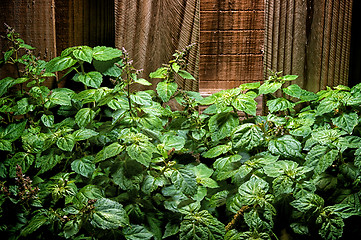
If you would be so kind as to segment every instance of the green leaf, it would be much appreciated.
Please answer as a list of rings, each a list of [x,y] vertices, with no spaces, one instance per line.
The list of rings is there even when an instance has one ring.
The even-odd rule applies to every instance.
[[[210,118],[208,124],[209,129],[211,133],[211,137],[213,141],[218,141],[225,138],[230,136],[233,130],[239,125],[239,121],[238,116],[234,113],[227,112],[223,112],[215,115]]]
[[[72,151],[75,145],[75,139],[72,134],[69,134],[63,137],[58,138],[57,142],[56,143],[59,148],[64,151]]]
[[[120,227],[124,227],[129,224],[129,221],[128,216],[120,203],[104,198],[100,198],[102,199],[98,199],[94,205],[95,209],[92,215],[91,222],[91,224],[95,227],[96,227],[103,229],[116,229]]]
[[[244,112],[251,115],[255,116],[256,114],[257,106],[257,102],[254,100],[255,99],[247,94],[241,94],[237,96],[237,97],[232,103],[232,104],[236,109]]]
[[[142,78],[137,79],[139,78],[135,79],[134,82],[145,86],[150,86],[153,84],[148,81]]]
[[[174,224],[170,222],[168,222],[165,227],[164,235],[163,235],[162,239],[164,239],[168,237],[173,236],[177,234],[179,232],[180,228],[179,224]]]
[[[43,114],[41,118],[41,120],[44,125],[45,126],[49,128],[53,126],[54,122],[54,115],[49,115]]]
[[[138,162],[147,167],[148,167],[151,161],[155,146],[153,144],[146,142],[141,142],[137,143],[134,143],[126,148],[126,150],[128,154],[131,158],[132,159]]]
[[[237,127],[233,130],[232,137],[232,141],[234,145],[233,147],[236,148],[242,148],[247,150],[248,151],[254,148],[263,144],[264,140],[264,134],[259,126],[252,123],[246,123]]]
[[[90,63],[92,62],[92,58],[93,54],[92,48],[91,48],[87,46],[82,46],[77,49],[73,51],[73,54],[76,59],[84,61]]]
[[[0,97],[4,95],[8,90],[10,88],[15,84],[14,80],[16,79],[10,77],[6,77],[6,78],[0,80]]]
[[[173,149],[173,147],[175,151],[179,151],[184,147],[185,143],[185,139],[183,137],[177,136],[176,136],[169,135],[164,138],[162,143],[164,144],[164,149],[168,151]]]
[[[142,91],[139,91],[134,94],[133,93],[130,97],[131,100],[140,105],[148,106],[152,105],[152,99],[151,95],[147,93]]]
[[[94,159],[94,158],[90,156],[87,156],[80,159],[76,160],[75,160],[71,163],[71,167],[73,171],[85,177],[91,177],[91,176],[95,170],[95,164],[93,163]]]
[[[186,79],[195,80],[195,79],[191,74],[184,70],[180,70],[177,72],[182,78]]]
[[[118,155],[124,150],[124,146],[121,145],[117,142],[115,142],[111,144],[102,149],[96,156],[95,161],[95,163],[99,162],[104,160]]]
[[[117,78],[117,77],[121,76],[122,72],[122,68],[119,67],[124,66],[123,61],[122,59],[118,58],[114,58],[114,59],[106,61],[102,61],[94,60],[93,63],[95,70],[99,72],[105,76],[109,76]]]
[[[312,217],[312,214],[316,214],[320,211],[321,211],[324,205],[324,200],[319,196],[311,193],[306,195],[305,196],[295,200],[290,203],[291,205],[292,206],[304,214],[308,217]],[[309,214],[308,216],[306,215]]]
[[[299,77],[296,75],[284,75],[286,76],[282,76],[281,79],[286,81],[290,81],[295,80]]]
[[[159,82],[156,89],[159,96],[162,100],[164,102],[168,102],[173,95],[176,91],[178,86],[177,85],[175,82],[170,82],[162,81],[164,82]]]
[[[321,228],[319,229],[319,233],[323,239],[336,240],[342,237],[344,224],[343,219],[339,216],[335,215],[331,215],[326,217],[326,216],[322,218],[321,216],[317,219],[316,223],[321,223]]]
[[[266,82],[262,84],[259,88],[259,94],[268,94],[276,92],[276,91],[282,87],[282,83],[275,82],[271,82],[267,81]]]
[[[76,74],[73,79],[75,81],[82,82],[84,85],[95,88],[99,88],[103,80],[101,73],[93,71],[94,72],[89,72],[84,74],[80,73]]]
[[[358,115],[357,113],[353,112],[351,113],[344,113],[341,115],[335,118],[332,118],[332,123],[336,126],[344,130],[350,134],[351,134],[353,130],[358,123],[359,122]]]
[[[154,235],[150,232],[144,227],[140,225],[135,225],[131,224],[131,225],[124,228],[122,232],[127,240],[142,240],[151,239],[153,236]]]
[[[88,139],[95,136],[99,135],[99,133],[93,130],[89,129],[80,129],[78,130],[73,133],[73,135],[75,139],[75,141],[87,140]]]
[[[8,165],[9,163],[9,177],[13,178],[16,177],[16,166],[19,165],[22,169],[23,173],[26,173],[30,167],[33,163],[35,158],[33,154],[22,152],[18,152],[9,160]]]
[[[302,157],[301,153],[302,147],[301,143],[289,135],[285,135],[281,137],[276,139],[271,140],[268,145],[268,148],[271,153],[275,155],[281,155],[285,157],[291,157],[289,158],[298,157]]]
[[[312,167],[314,167],[314,172],[315,174],[319,174],[323,173],[326,169],[330,167],[337,158],[339,155],[339,151],[334,149],[331,150],[330,148],[326,146],[316,145],[310,150],[306,156],[305,161],[306,159],[305,165]]]
[[[181,223],[180,230],[180,240],[203,240],[207,239],[220,240],[224,240],[225,230],[225,226],[208,212],[206,209],[197,213],[193,214],[186,215]]]
[[[240,162],[238,161],[242,158],[241,157],[240,155],[233,155],[235,156],[230,156],[222,158],[217,159],[213,164],[213,166],[216,171],[215,173],[217,177],[217,180],[224,180],[235,175],[236,173],[237,172],[235,166],[234,168],[235,163]]]
[[[77,197],[79,200],[85,203],[89,200],[99,199],[103,199],[104,197],[104,195],[102,191],[99,186],[93,185],[86,185],[78,192]]]
[[[4,132],[0,132],[0,138],[12,142],[19,138],[24,132],[26,126],[27,120],[26,120],[19,123],[13,123],[7,126]]]
[[[253,175],[250,180],[244,183],[239,187],[238,191],[240,195],[239,200],[243,205],[252,205],[257,204],[261,206],[262,207],[264,207],[266,202],[272,202],[272,195],[268,194],[267,194],[269,187],[268,183],[262,179]]]
[[[61,56],[54,58],[47,63],[46,66],[46,71],[49,72],[53,72],[62,71],[71,67],[77,62],[76,60],[69,56],[63,57],[64,56]]]
[[[240,88],[242,90],[247,90],[256,89],[260,87],[260,82],[253,82],[249,83],[246,83],[242,84],[237,88]]]
[[[275,112],[282,111],[289,109],[291,109],[292,110],[295,105],[295,104],[284,98],[278,98],[271,100],[267,101],[267,105],[271,113]]]
[[[283,89],[283,92],[289,95],[290,96],[301,99],[303,101],[310,101],[315,100],[318,98],[316,94],[303,89],[298,85],[296,84],[295,84],[288,86],[289,87]]]
[[[337,108],[340,106],[340,102],[336,99],[332,98],[325,98],[325,99],[321,101],[319,105],[317,106],[316,113],[317,116],[320,116],[324,114],[332,112]]]
[[[35,166],[36,168],[40,168],[39,174],[46,172],[52,169],[53,168],[64,159],[64,155],[56,155],[54,152],[54,148],[52,152],[51,150],[50,153],[46,155],[41,156],[37,156],[36,159]]]
[[[11,142],[8,140],[0,139],[0,150],[4,151],[8,151],[11,152],[12,150],[12,142]]]
[[[63,231],[64,237],[68,239],[68,238],[73,237],[79,232],[80,228],[80,220],[71,220],[67,222],[66,222],[63,228]]]
[[[174,170],[172,174],[171,175],[171,180],[175,187],[181,191],[185,194],[191,196],[197,193],[197,186],[196,177],[194,173],[190,170],[184,169],[180,169],[178,170]]]
[[[83,108],[79,110],[75,116],[75,120],[79,127],[85,127],[92,122],[96,114],[92,109],[88,108]]]
[[[44,225],[46,225],[49,223],[48,220],[47,216],[43,215],[43,213],[39,213],[32,217],[31,219],[26,226],[22,229],[21,234],[22,236],[26,236],[34,232]]]
[[[233,148],[229,145],[219,145],[210,149],[206,152],[202,153],[202,156],[206,158],[214,158],[222,154],[224,154],[231,150]]]
[[[166,78],[167,74],[167,68],[164,67],[160,67],[162,68],[158,68],[155,72],[150,73],[149,76],[151,78]]]
[[[102,46],[98,46],[93,48],[93,58],[100,61],[108,61],[121,56],[122,55],[122,51],[114,48]]]
[[[63,92],[54,92],[48,97],[50,102],[53,104],[65,106],[71,106],[71,98],[67,93]]]

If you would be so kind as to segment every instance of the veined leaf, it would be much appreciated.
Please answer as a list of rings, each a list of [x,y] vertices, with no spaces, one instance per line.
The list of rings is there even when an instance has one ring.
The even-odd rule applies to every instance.
[[[208,212],[206,209],[197,213],[193,214],[186,215],[183,220],[180,227],[180,240],[203,240],[207,239],[220,240],[224,240],[225,230],[225,226]]]
[[[151,239],[153,236],[153,234],[147,230],[144,226],[139,225],[135,225],[131,224],[131,225],[124,228],[122,232],[127,240],[144,240]]]
[[[12,142],[19,138],[23,133],[24,132],[27,121],[28,120],[26,120],[19,123],[14,123],[7,126],[3,132],[0,132],[0,138]]]
[[[124,227],[129,224],[129,221],[128,216],[120,203],[104,198],[100,198],[102,199],[98,199],[96,203],[94,204],[95,208],[93,215],[92,213],[91,223],[94,227],[98,227],[102,229],[116,229],[120,227]]]
[[[269,189],[269,186],[267,182],[260,178],[253,175],[250,180],[244,183],[240,186],[238,190],[239,194],[239,200],[242,204],[243,205],[252,205],[257,204],[261,206],[261,207],[265,206],[266,202],[273,202],[272,195],[268,194],[267,193]]]
[[[31,219],[26,226],[22,229],[21,234],[22,236],[26,236],[34,232],[44,225],[45,225],[49,224],[48,217],[41,212],[32,217]]]
[[[76,59],[84,61],[90,63],[92,62],[92,58],[93,54],[92,48],[91,48],[87,46],[82,46],[77,49],[73,51],[73,54]]]
[[[337,158],[339,154],[339,151],[334,149],[330,149],[330,148],[326,146],[316,145],[310,150],[306,156],[305,161],[306,159],[305,165],[312,167],[314,167],[314,170],[315,174],[320,174],[330,167]]]
[[[176,136],[169,135],[164,138],[162,143],[164,144],[164,149],[168,151],[174,148],[175,151],[179,151],[184,147],[185,143],[185,139],[183,137],[177,136]]]
[[[95,161],[95,163],[99,162],[104,160],[115,156],[120,154],[124,149],[124,146],[121,145],[117,142],[115,142],[111,144],[102,149],[96,156]]]
[[[131,100],[140,105],[149,106],[152,104],[152,99],[151,95],[145,92],[135,92],[137,93],[133,94],[130,96]]]
[[[85,129],[80,129],[74,132],[73,135],[75,139],[75,141],[79,141],[88,139],[94,136],[97,136],[99,133],[95,131],[90,129],[87,129],[83,128]]]
[[[313,213],[314,214],[316,214],[320,211],[321,211],[324,205],[324,200],[319,196],[315,194],[307,194],[306,196],[302,197],[291,202],[290,204],[299,211],[306,215],[307,214],[311,214],[307,217],[311,217]]]
[[[195,79],[191,74],[184,70],[180,70],[177,72],[182,78],[186,79],[195,80]]]
[[[259,88],[259,94],[267,94],[276,92],[276,91],[282,87],[282,83],[275,82],[271,82],[267,81],[266,82],[262,84]]]
[[[46,66],[46,71],[49,72],[53,72],[62,71],[73,66],[77,61],[71,57],[69,56],[64,56],[66,57],[61,56],[57,56],[59,57],[54,58],[47,63]]]
[[[210,149],[206,152],[205,152],[201,155],[206,158],[214,158],[222,154],[224,154],[228,152],[228,151],[232,149],[233,148],[229,145],[219,145]]]
[[[351,113],[344,113],[341,115],[335,118],[332,118],[332,123],[336,126],[346,131],[350,134],[351,134],[354,128],[358,123],[359,122],[358,115],[357,113],[353,112]]]
[[[76,160],[75,160],[71,163],[71,167],[73,171],[85,177],[91,177],[92,174],[95,170],[95,165],[93,162],[94,158],[90,156],[87,156],[80,159]]]
[[[93,72],[89,72],[84,74],[80,73],[76,74],[72,80],[80,82],[87,86],[95,88],[99,88],[103,80],[101,73],[94,71]]]
[[[176,91],[178,86],[177,85],[175,82],[170,82],[162,81],[164,82],[159,82],[156,89],[159,96],[162,100],[164,102],[168,102],[173,95]]]
[[[69,134],[63,137],[58,138],[56,143],[58,147],[62,150],[67,151],[72,151],[75,145],[75,139],[73,135],[71,134]]]
[[[180,169],[178,170],[174,170],[171,176],[171,179],[176,188],[183,192],[184,194],[189,195],[193,195],[197,193],[197,185],[196,178],[195,174],[191,171],[186,169]]]
[[[167,70],[165,67],[160,67],[162,68],[158,68],[155,72],[150,73],[149,77],[152,78],[166,78]]]
[[[211,133],[211,137],[213,141],[218,141],[225,138],[230,136],[232,131],[238,126],[239,122],[238,116],[234,113],[227,112],[223,112],[213,116],[209,119],[208,126]]]
[[[292,110],[295,105],[295,104],[284,98],[278,98],[271,100],[267,101],[267,105],[271,113],[275,112],[282,111],[289,109],[291,109]]]
[[[51,128],[54,123],[54,115],[47,115],[43,114],[41,118],[41,120],[44,125],[45,126]]]
[[[332,98],[324,98],[317,107],[316,111],[316,115],[319,116],[332,112],[337,108],[340,106],[340,102],[336,99]]]
[[[83,108],[79,110],[75,116],[75,120],[79,127],[85,127],[92,122],[96,114],[92,109],[88,108]]]
[[[69,93],[63,92],[53,92],[49,97],[48,96],[50,103],[58,105],[67,106],[71,106],[71,97],[67,94]]]
[[[256,114],[257,106],[257,102],[254,100],[255,99],[247,94],[241,94],[237,96],[237,97],[232,103],[232,104],[236,109],[244,112],[251,115],[255,116]]]
[[[249,151],[249,150],[254,149],[253,148],[263,144],[264,139],[264,135],[262,131],[259,126],[252,123],[245,123],[235,128],[232,134],[232,141],[234,145],[234,148],[243,148]]]
[[[268,148],[271,153],[277,155],[281,155],[287,157],[302,157],[302,156],[300,152],[302,149],[301,143],[289,135],[285,135],[281,137],[280,138],[271,140],[268,145]]]
[[[139,143],[134,143],[131,145],[126,147],[126,150],[128,154],[131,158],[132,159],[138,162],[147,167],[148,167],[151,161],[155,146],[149,142],[137,142]]]
[[[121,50],[110,47],[100,46],[98,46],[93,48],[93,58],[100,61],[108,61],[121,56],[122,55],[122,51]]]

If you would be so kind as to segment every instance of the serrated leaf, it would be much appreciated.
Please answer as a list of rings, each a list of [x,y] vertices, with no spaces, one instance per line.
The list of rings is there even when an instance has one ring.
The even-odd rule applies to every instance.
[[[121,145],[117,142],[115,142],[105,147],[96,155],[95,162],[96,163],[104,160],[118,155],[124,150],[124,146]]]
[[[267,105],[271,113],[275,112],[282,111],[289,109],[293,109],[295,105],[295,104],[284,98],[278,98],[271,100],[267,101]]]
[[[73,54],[76,59],[84,61],[90,63],[92,62],[92,58],[93,54],[92,48],[91,48],[87,46],[82,46],[77,49],[73,51]]]
[[[71,163],[71,167],[73,171],[85,177],[91,177],[92,174],[95,170],[95,165],[93,162],[94,158],[90,156],[87,156],[80,159],[75,160]]]
[[[26,236],[34,232],[44,225],[47,225],[48,223],[48,217],[42,214],[43,213],[38,213],[38,214],[31,218],[31,219],[23,229],[22,228],[21,234],[22,236]]]
[[[180,70],[177,72],[182,78],[186,79],[195,80],[195,79],[191,74],[184,70]]]
[[[66,135],[57,139],[56,143],[59,148],[64,151],[72,151],[75,145],[75,139],[73,135],[71,134],[67,134],[69,135]]]
[[[239,124],[239,120],[237,115],[233,113],[227,112],[223,112],[213,116],[209,119],[208,126],[211,133],[211,137],[213,141],[217,141],[225,138],[230,136],[232,132]]]
[[[263,144],[264,138],[264,134],[259,126],[252,123],[245,123],[235,128],[232,134],[232,141],[234,145],[233,147],[236,148],[243,148],[247,150],[248,151],[258,146]]]
[[[185,143],[185,139],[183,137],[177,136],[176,136],[169,135],[165,137],[162,142],[164,145],[164,149],[168,151],[173,149],[173,147],[175,151],[179,151],[184,147]]]
[[[138,143],[134,143],[126,148],[126,150],[128,154],[131,158],[132,159],[138,162],[147,167],[148,167],[152,159],[153,151],[154,153],[154,148],[155,146],[150,143],[146,142],[140,142]]]
[[[43,114],[41,118],[41,120],[44,125],[45,126],[51,128],[54,123],[54,115],[49,115]]]
[[[77,63],[77,61],[71,57],[69,56],[62,57],[64,56],[61,56],[54,58],[47,63],[46,66],[46,71],[49,72],[53,72],[62,71],[71,67]]]
[[[144,227],[140,225],[135,225],[131,224],[131,225],[124,228],[122,232],[127,240],[142,240],[151,239],[153,236],[154,235],[150,232]]]
[[[206,152],[205,152],[201,155],[206,158],[214,158],[221,155],[226,153],[233,148],[229,145],[219,145],[210,149]]]
[[[327,99],[322,100],[318,106],[317,105],[316,114],[318,116],[322,116],[320,115],[326,114],[332,112],[337,108],[340,106],[340,102],[336,99],[330,98],[325,98]]]
[[[159,96],[162,100],[164,102],[168,102],[173,95],[176,91],[178,86],[177,85],[175,82],[170,82],[162,81],[164,82],[159,82],[156,89]]]
[[[196,178],[195,174],[191,171],[186,169],[181,169],[177,170],[174,170],[172,174],[171,175],[171,180],[175,187],[187,195],[193,195],[197,193],[197,185]]]
[[[15,79],[10,77],[6,77],[6,78],[0,80],[0,97],[1,97],[6,93],[8,89],[12,87],[15,83],[14,81]]]
[[[268,94],[276,92],[276,91],[282,87],[282,83],[274,82],[268,82],[268,81],[264,83],[259,87],[259,94]]]
[[[11,152],[12,150],[12,142],[11,142],[8,140],[0,139],[0,150],[4,151],[8,151]]]
[[[3,132],[0,132],[0,138],[12,142],[19,138],[23,133],[24,132],[27,121],[28,120],[26,120],[19,123],[13,123],[7,126]]]
[[[122,51],[121,50],[110,47],[100,46],[98,46],[93,48],[93,58],[100,61],[108,61],[121,56],[122,55]]]
[[[306,156],[305,161],[306,159],[305,165],[312,167],[314,167],[314,170],[315,174],[319,174],[323,173],[326,169],[330,167],[337,158],[339,154],[338,150],[332,149],[328,148],[330,147],[317,145],[310,150]]]
[[[238,192],[240,197],[239,198],[240,203],[244,205],[252,205],[257,204],[261,206],[261,207],[265,206],[265,203],[269,201],[270,203],[272,200],[272,195],[268,194],[267,194],[269,187],[268,183],[262,179],[253,175],[250,180],[244,183],[239,187]]]
[[[99,135],[99,133],[93,130],[89,129],[80,129],[76,131],[73,134],[73,135],[75,139],[75,141],[80,141],[88,139],[95,136]]]
[[[164,239],[168,237],[176,235],[179,231],[180,229],[179,224],[174,224],[170,222],[168,222],[165,227],[164,235],[163,235],[162,239]]]
[[[281,79],[286,81],[290,81],[295,80],[299,77],[296,75],[284,75],[286,76],[282,76]]]
[[[296,84],[295,84],[288,86],[289,87],[283,89],[283,92],[293,97],[298,98],[303,101],[310,101],[315,100],[318,98],[316,94],[303,89],[298,85]]]
[[[324,200],[319,196],[315,194],[311,194],[312,193],[305,195],[305,196],[295,200],[290,203],[291,205],[299,211],[305,214],[316,214],[323,208],[324,204]],[[313,216],[311,215],[307,216],[309,217]]]
[[[217,180],[224,180],[235,175],[237,171],[235,167],[233,165],[241,159],[241,156],[239,155],[233,155],[235,156],[230,156],[222,158],[217,159],[213,164],[214,169],[216,170],[215,175],[217,176]]]
[[[72,80],[80,82],[87,86],[95,88],[99,88],[103,80],[101,73],[93,71],[94,72],[89,72],[84,74],[80,73],[76,74]]]
[[[351,134],[353,130],[358,123],[359,122],[358,115],[357,113],[353,112],[351,113],[344,113],[341,115],[335,118],[332,118],[332,123],[336,126],[344,130],[350,134]]]
[[[160,67],[162,68],[158,68],[155,72],[150,73],[149,76],[151,78],[166,78],[167,70],[168,69],[164,67]]]
[[[93,185],[87,185],[80,189],[76,196],[79,200],[85,203],[89,201],[88,200],[100,199],[104,198],[104,195],[102,191],[99,186]]]
[[[286,157],[302,157],[301,153],[300,153],[302,149],[302,146],[300,142],[289,135],[285,135],[281,137],[276,139],[271,140],[268,145],[268,148],[271,153],[275,155],[280,155]]]
[[[128,216],[122,205],[120,203],[104,198],[100,198],[102,199],[98,199],[94,205],[95,209],[92,215],[91,222],[91,224],[95,227],[97,227],[103,229],[116,229],[120,227],[124,227],[129,224],[129,221]]]
[[[91,109],[89,108],[83,108],[79,110],[75,116],[75,120],[79,127],[85,127],[92,122],[94,118],[96,113]]]
[[[202,240],[207,239],[220,240],[224,240],[225,230],[225,226],[219,221],[210,214],[207,210],[204,210],[194,214],[186,215],[181,223],[180,230],[180,240]]]
[[[145,92],[140,91],[133,94],[130,97],[131,100],[140,105],[147,106],[153,105],[152,104],[152,99],[151,95]]]
[[[254,99],[254,98],[246,94],[241,94],[236,97],[236,98],[232,103],[232,104],[236,109],[244,112],[251,115],[255,116],[256,114],[257,107],[257,103]]]
[[[65,106],[71,106],[71,98],[67,93],[63,92],[54,92],[48,97],[50,102],[53,104]]]
[[[51,151],[49,154],[41,156],[37,156],[36,159],[35,163],[35,167],[40,169],[39,172],[39,174],[46,172],[52,169],[53,168],[64,159],[64,155],[58,155],[53,152],[55,151]]]
[[[134,82],[145,86],[150,86],[153,84],[151,83],[145,79],[141,78],[138,79],[138,78],[134,80]]]

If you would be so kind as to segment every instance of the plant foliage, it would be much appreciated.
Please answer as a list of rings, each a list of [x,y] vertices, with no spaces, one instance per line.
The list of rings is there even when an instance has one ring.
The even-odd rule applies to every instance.
[[[15,64],[19,70],[17,78],[8,77],[0,80],[0,149],[2,156],[0,163],[0,230],[5,239],[156,239],[179,239],[183,240],[208,239],[274,239],[285,231],[296,239],[336,239],[360,236],[361,158],[361,84],[352,87],[340,86],[312,93],[293,85],[283,87],[284,83],[296,79],[294,75],[282,76],[277,72],[263,83],[247,83],[233,89],[224,90],[204,98],[199,93],[180,90],[175,82],[175,75],[187,79],[195,79],[185,70],[188,49],[174,53],[174,59],[149,75],[161,80],[153,90],[133,92],[131,86],[135,84],[150,86],[152,81],[140,78],[125,50],[103,47],[79,46],[65,49],[61,55],[47,62],[36,58],[31,52],[32,47],[26,44],[10,29],[7,36],[13,46],[3,54],[2,64]],[[74,88],[48,88],[43,84],[49,77],[61,81],[60,76],[76,83]],[[256,96],[266,96],[269,113],[264,116],[257,115]],[[169,101],[177,101],[180,107],[174,111],[169,106]],[[273,95],[277,90],[284,95],[278,98]]]

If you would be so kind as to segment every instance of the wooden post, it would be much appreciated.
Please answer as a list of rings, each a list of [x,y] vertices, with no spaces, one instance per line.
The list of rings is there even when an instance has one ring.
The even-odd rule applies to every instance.
[[[204,95],[208,95],[223,89],[227,89],[239,86],[241,84],[247,82],[261,81],[263,78],[263,55],[264,33],[264,0],[202,0],[200,13],[201,17],[200,46],[200,92]]]
[[[295,74],[300,76],[295,83],[311,91],[315,92],[326,88],[326,86],[334,86],[340,84],[346,85],[348,78],[351,20],[352,0],[286,0],[282,1],[276,0],[266,0],[266,6],[265,10],[266,18],[265,47],[265,76],[268,68],[274,71],[283,71],[284,74]]]
[[[129,53],[134,62],[136,68],[143,69],[143,77],[148,78],[150,72],[154,71],[164,63],[166,63],[171,59],[174,52],[183,48],[190,44],[199,42],[199,8],[200,0],[154,0],[150,1],[132,0],[115,0],[116,23],[115,32],[116,36],[115,41],[116,47],[120,48],[124,47]],[[189,62],[188,71],[198,78],[198,62],[199,44],[191,50]],[[177,82],[183,89],[198,91],[198,82],[191,80],[182,80],[178,79]]]

